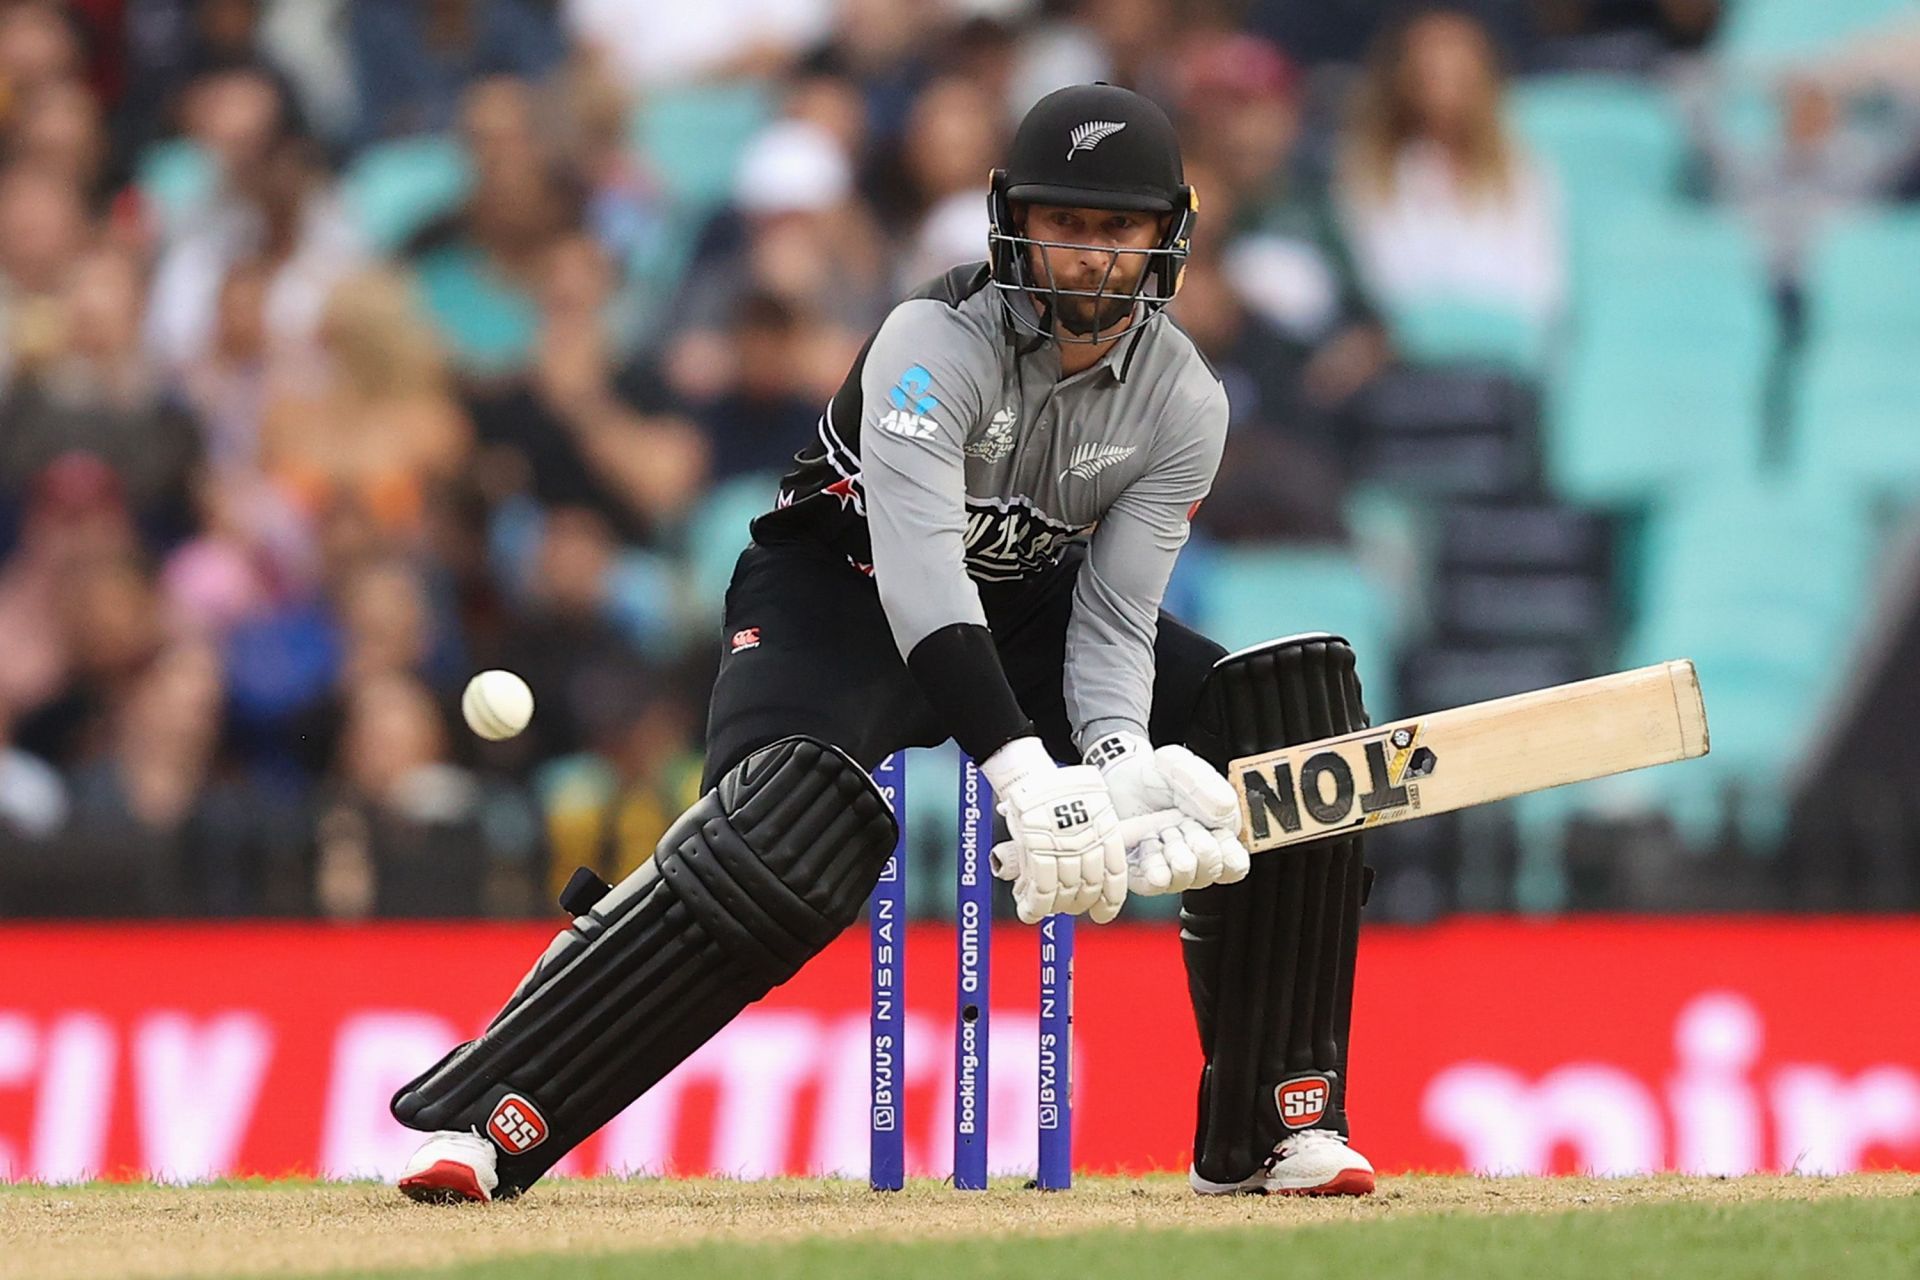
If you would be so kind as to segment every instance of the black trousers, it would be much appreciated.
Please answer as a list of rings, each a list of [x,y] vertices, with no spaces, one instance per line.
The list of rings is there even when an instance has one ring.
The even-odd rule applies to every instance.
[[[726,596],[721,663],[710,706],[705,787],[709,787],[751,751],[792,734],[807,734],[839,747],[868,769],[899,748],[936,746],[948,738],[896,648],[873,581],[831,550],[808,543],[755,545],[741,554]],[[981,584],[982,603],[1012,688],[1052,755],[1063,762],[1078,762],[1063,693],[1064,649],[1074,587],[1085,554],[1077,547],[1051,571],[1019,582]],[[1149,735],[1154,745],[1183,742],[1202,681],[1224,649],[1162,611],[1158,623]]]

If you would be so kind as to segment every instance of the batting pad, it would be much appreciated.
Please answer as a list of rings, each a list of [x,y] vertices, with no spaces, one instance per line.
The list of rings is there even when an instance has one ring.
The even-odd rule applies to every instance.
[[[1195,1167],[1202,1179],[1233,1184],[1253,1174],[1286,1134],[1310,1128],[1348,1132],[1344,1102],[1353,983],[1363,886],[1361,839],[1353,836],[1323,839],[1254,858],[1246,880],[1183,894],[1181,938],[1204,1057],[1195,1143]],[[1339,637],[1311,632],[1222,657],[1209,674],[1196,708],[1190,746],[1223,772],[1232,759],[1357,730],[1368,725],[1351,648]]]
[[[796,736],[755,751],[685,813],[663,837],[653,857],[560,932],[482,1037],[463,1045],[394,1095],[392,1113],[403,1125],[422,1130],[472,1130],[491,1138],[500,1152],[498,1197],[516,1196],[576,1145],[656,1083],[748,1005],[791,976],[853,920],[863,906],[895,842],[895,818],[867,773],[841,751],[818,740]]]

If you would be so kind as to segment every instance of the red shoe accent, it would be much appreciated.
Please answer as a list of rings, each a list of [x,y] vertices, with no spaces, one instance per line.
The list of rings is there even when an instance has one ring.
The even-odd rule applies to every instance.
[[[470,1166],[455,1161],[439,1160],[423,1171],[399,1180],[398,1189],[412,1200],[424,1203],[450,1204],[465,1202],[486,1202],[489,1198]]]
[[[1367,1170],[1345,1170],[1327,1182],[1311,1188],[1286,1189],[1277,1191],[1273,1194],[1300,1196],[1359,1196],[1372,1194],[1375,1190],[1375,1174]]]

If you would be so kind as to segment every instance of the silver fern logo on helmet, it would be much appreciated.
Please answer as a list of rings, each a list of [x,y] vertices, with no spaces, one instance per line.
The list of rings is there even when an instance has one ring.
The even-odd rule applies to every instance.
[[[1070,161],[1078,153],[1085,151],[1091,152],[1101,141],[1127,127],[1124,122],[1101,121],[1089,121],[1074,128],[1070,134],[1070,148],[1066,158]]]

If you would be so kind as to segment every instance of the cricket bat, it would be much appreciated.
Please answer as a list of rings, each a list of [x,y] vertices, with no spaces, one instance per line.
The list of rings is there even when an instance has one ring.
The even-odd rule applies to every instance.
[[[1251,853],[1270,850],[1347,831],[1383,826],[1578,782],[1705,755],[1709,749],[1708,726],[1698,679],[1691,660],[1675,661],[1414,717],[1345,735],[1233,760],[1227,773],[1242,805],[1242,841]]]

